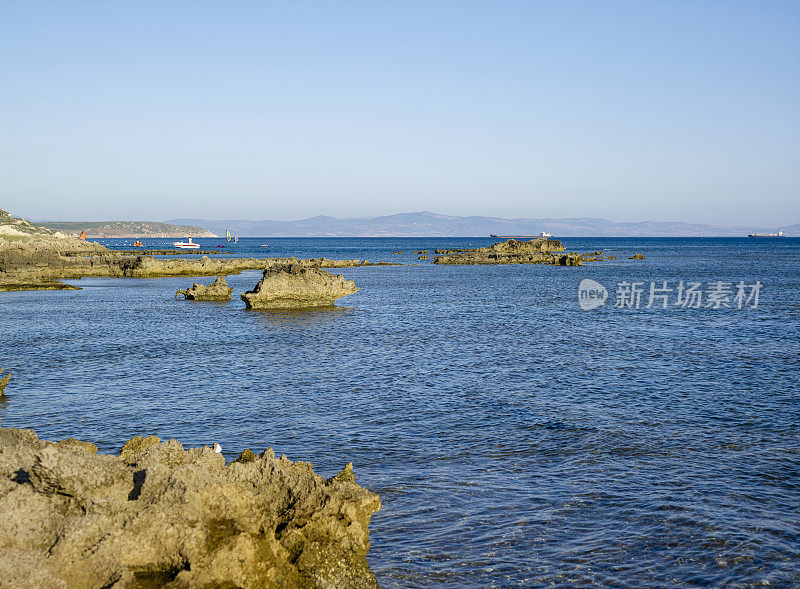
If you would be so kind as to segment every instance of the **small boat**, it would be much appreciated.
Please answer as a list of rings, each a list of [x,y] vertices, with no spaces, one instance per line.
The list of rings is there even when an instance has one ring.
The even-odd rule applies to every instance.
[[[188,242],[179,241],[181,242],[173,242],[173,246],[182,249],[199,249],[200,245],[192,241],[192,238],[188,238]]]
[[[269,246],[267,245],[269,244],[265,243],[260,246],[263,248],[265,248]]]
[[[136,240],[133,245],[135,247],[143,247],[143,245],[141,241],[140,240]]]

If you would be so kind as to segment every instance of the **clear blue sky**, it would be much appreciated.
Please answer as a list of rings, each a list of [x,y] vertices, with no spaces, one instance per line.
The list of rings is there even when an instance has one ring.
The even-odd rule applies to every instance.
[[[676,1],[376,1],[364,2],[116,1],[0,0],[0,208],[34,219],[302,218],[315,215],[364,216],[425,209],[447,214],[534,217],[602,216],[616,221],[669,220],[772,226],[800,222],[800,2]]]

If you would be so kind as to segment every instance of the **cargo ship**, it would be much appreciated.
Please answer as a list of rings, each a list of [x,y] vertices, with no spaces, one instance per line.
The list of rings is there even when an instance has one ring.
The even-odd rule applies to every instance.
[[[502,235],[490,234],[490,238],[516,239],[535,239],[546,238],[548,239],[553,237],[553,235],[546,232],[541,232],[537,235]]]
[[[748,237],[753,238],[776,238],[785,237],[785,233],[781,230],[777,233],[762,234],[756,233],[752,234],[748,234]]]

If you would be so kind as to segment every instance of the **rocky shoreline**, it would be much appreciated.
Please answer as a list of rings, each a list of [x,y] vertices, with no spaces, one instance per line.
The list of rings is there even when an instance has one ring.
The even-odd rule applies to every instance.
[[[95,444],[69,439],[57,443],[40,440],[32,430],[0,428],[0,564],[0,585],[12,587],[73,588],[134,587],[378,587],[367,561],[370,517],[382,506],[377,495],[356,484],[351,463],[327,481],[315,473],[311,464],[276,457],[270,448],[258,455],[246,449],[230,464],[210,447],[184,449],[178,441],[138,436],[125,443],[118,456],[98,454]]]
[[[240,273],[245,270],[265,270],[273,266],[291,264],[306,268],[342,268],[372,266],[399,265],[387,262],[370,262],[366,260],[329,260],[325,258],[300,259],[294,258],[211,258],[205,255],[198,259],[180,259],[162,258],[141,254],[133,255],[112,251],[98,244],[71,239],[44,236],[24,241],[0,241],[0,291],[77,289],[78,287],[60,282],[88,277],[128,277],[145,278],[187,276],[221,276]]]

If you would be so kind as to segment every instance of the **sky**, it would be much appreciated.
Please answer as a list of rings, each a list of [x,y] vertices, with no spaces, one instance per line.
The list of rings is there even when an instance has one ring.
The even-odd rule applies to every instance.
[[[314,216],[357,217],[425,210],[446,214],[509,217],[601,217],[616,221],[680,221],[772,227],[800,222],[800,2],[764,1],[464,1],[153,1],[0,0],[0,208],[36,220],[296,219]]]

